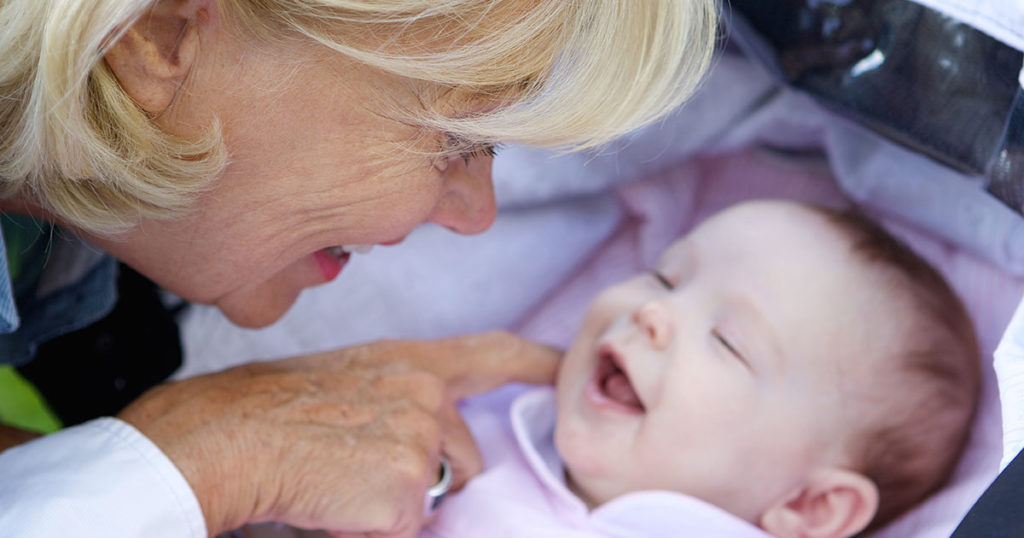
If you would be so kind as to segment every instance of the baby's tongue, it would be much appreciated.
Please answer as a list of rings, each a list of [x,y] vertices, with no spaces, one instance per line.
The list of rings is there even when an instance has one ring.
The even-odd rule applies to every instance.
[[[626,406],[642,410],[643,407],[631,384],[625,374],[618,370],[606,379],[604,389],[609,398],[619,402]]]

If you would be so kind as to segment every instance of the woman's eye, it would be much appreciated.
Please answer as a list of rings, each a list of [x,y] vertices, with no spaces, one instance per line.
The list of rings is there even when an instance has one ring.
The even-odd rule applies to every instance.
[[[442,149],[442,153],[449,153],[459,157],[468,165],[469,161],[474,158],[484,156],[495,157],[500,147],[498,144],[481,142],[475,143],[467,141],[453,134],[445,134],[445,138]]]
[[[459,155],[464,161],[468,165],[470,159],[483,156],[487,156],[492,158],[496,156],[500,146],[495,144],[477,144],[461,151]]]
[[[665,275],[655,270],[651,270],[652,276],[665,288],[669,290],[673,290],[675,286],[673,284]]]

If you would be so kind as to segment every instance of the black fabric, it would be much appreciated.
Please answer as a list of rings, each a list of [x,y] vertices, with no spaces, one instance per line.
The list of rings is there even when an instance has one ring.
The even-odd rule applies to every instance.
[[[730,38],[753,57],[759,59],[783,82],[808,93],[824,105],[901,144],[967,174],[981,176],[992,166],[1009,120],[1022,61],[1022,53],[965,24],[908,0],[730,0],[729,24]]]
[[[1018,91],[1009,120],[1003,134],[1002,141],[986,175],[988,179],[988,191],[1018,210],[1024,212],[1024,87]]]
[[[42,344],[31,362],[18,368],[19,372],[36,386],[52,409],[67,427],[98,417],[114,415],[148,389],[164,381],[182,364],[182,350],[174,311],[165,307],[160,299],[158,289],[154,284],[122,263],[118,280],[118,301],[112,312],[104,319],[81,330],[64,335]]]
[[[953,534],[951,538],[1011,538],[1024,537],[1024,463],[1024,457],[1019,453],[1010,464],[1002,472],[970,510]]]

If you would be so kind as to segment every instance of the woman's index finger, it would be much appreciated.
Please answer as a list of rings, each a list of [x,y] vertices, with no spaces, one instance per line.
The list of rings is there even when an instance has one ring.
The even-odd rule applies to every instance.
[[[447,366],[458,368],[446,377],[449,390],[453,398],[458,399],[490,390],[507,383],[514,382],[543,385],[554,383],[562,352],[554,348],[533,342],[505,332],[490,332],[451,339],[461,341],[451,351],[460,355]]]

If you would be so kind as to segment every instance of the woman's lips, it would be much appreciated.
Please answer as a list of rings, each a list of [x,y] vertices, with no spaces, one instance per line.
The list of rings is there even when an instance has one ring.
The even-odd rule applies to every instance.
[[[331,249],[324,249],[314,252],[313,256],[326,282],[334,280],[342,270],[350,257],[350,253],[343,251],[339,252]]]
[[[326,282],[332,281],[342,270],[348,261],[352,253],[363,254],[368,254],[373,248],[374,244],[361,244],[357,245],[335,246],[322,249],[313,253],[313,256]],[[380,243],[380,245],[385,246],[395,245],[400,243],[406,238],[404,236],[397,239]]]

